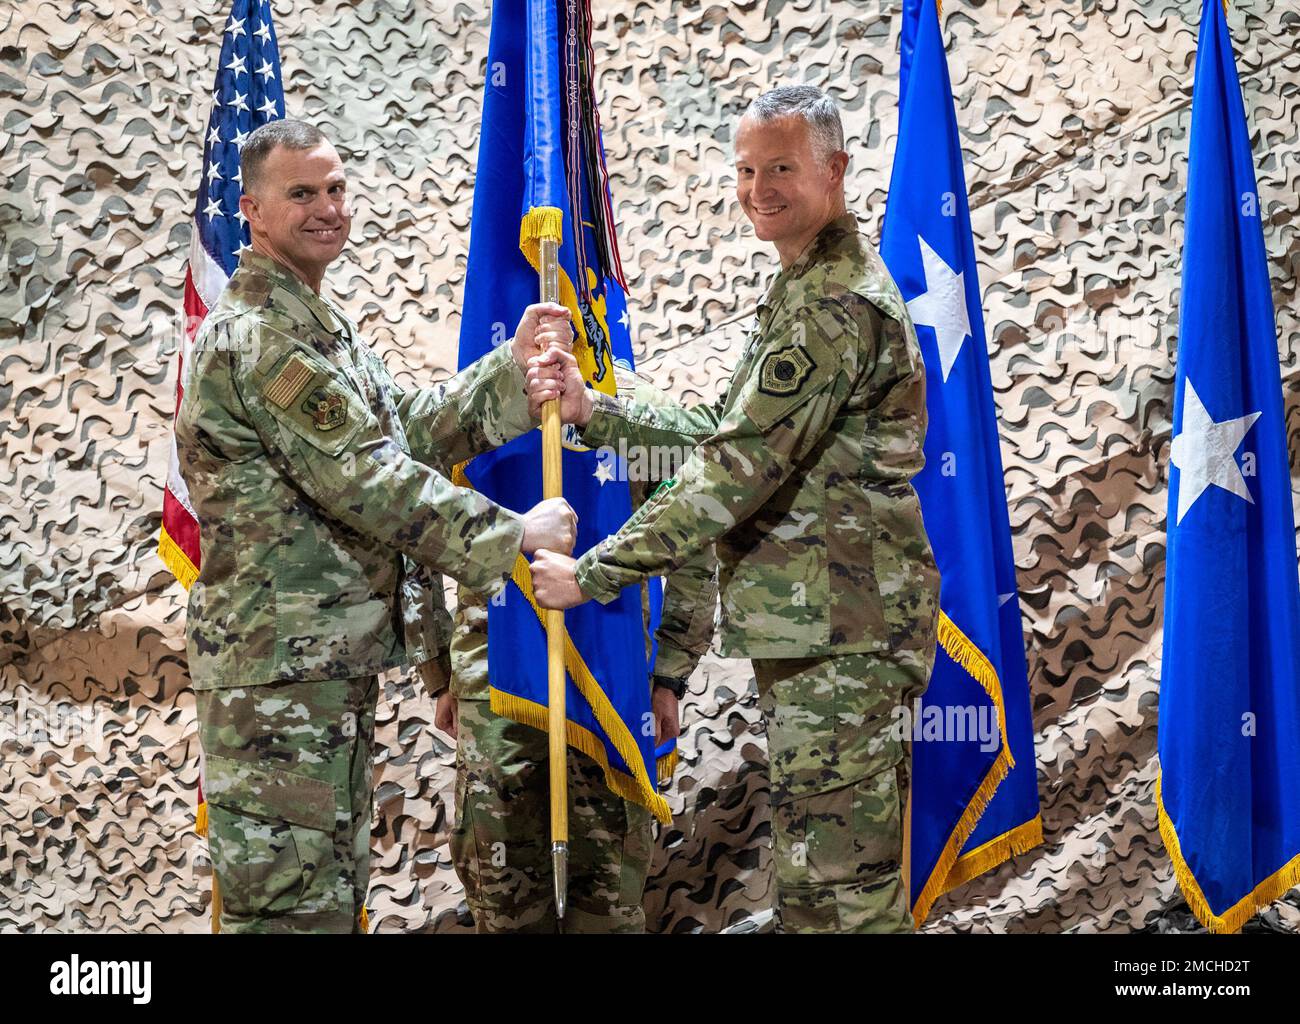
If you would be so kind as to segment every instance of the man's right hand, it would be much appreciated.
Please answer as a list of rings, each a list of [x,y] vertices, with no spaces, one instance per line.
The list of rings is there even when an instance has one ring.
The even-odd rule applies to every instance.
[[[520,549],[525,555],[532,556],[539,548],[571,554],[576,541],[577,515],[564,498],[552,498],[541,501],[523,515],[524,534]]]
[[[528,389],[529,411],[533,418],[540,418],[541,409],[545,402],[559,398],[561,422],[576,424],[580,429],[586,426],[592,414],[594,403],[578,365],[576,357],[570,352],[558,347],[551,347],[541,354],[530,359],[526,376]]]

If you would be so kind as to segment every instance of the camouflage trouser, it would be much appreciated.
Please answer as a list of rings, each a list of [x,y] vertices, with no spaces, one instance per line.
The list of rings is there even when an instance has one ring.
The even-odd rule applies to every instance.
[[[770,761],[778,930],[789,932],[908,932],[913,928],[904,862],[904,821],[909,791],[910,749],[903,739],[892,736],[894,707],[909,704],[925,690],[933,663],[934,649],[883,654],[855,654],[809,659],[757,659],[753,662],[766,721]]]
[[[459,721],[455,823],[451,839],[453,861],[479,932],[557,932],[551,862],[548,748],[547,734],[492,713],[487,700],[461,698],[458,703]],[[645,920],[641,902],[653,847],[650,811],[613,794],[604,786],[600,767],[583,754],[569,750],[569,860],[565,932],[580,933],[644,932]]]
[[[288,682],[197,692],[200,738],[205,756],[205,796],[209,805],[209,845],[222,900],[221,932],[357,932],[368,884],[372,782],[372,755],[378,680],[372,676],[343,680]]]

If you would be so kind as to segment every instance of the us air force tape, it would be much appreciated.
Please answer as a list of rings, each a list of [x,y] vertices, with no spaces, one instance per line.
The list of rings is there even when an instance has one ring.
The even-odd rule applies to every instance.
[[[763,393],[779,397],[795,394],[817,366],[803,346],[792,344],[770,353],[765,359],[759,371],[758,390]]]

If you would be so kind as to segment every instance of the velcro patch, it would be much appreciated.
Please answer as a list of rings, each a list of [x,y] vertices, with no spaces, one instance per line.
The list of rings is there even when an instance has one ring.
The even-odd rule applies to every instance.
[[[312,416],[315,429],[324,432],[332,431],[343,425],[347,419],[347,405],[345,399],[339,394],[324,387],[316,387],[303,402],[301,406],[302,411]]]
[[[314,371],[301,359],[295,355],[288,362],[280,372],[266,384],[263,392],[266,399],[281,409],[286,409],[313,377]]]
[[[765,359],[759,371],[758,390],[766,394],[781,397],[795,394],[817,366],[802,345],[790,345],[770,353]]]

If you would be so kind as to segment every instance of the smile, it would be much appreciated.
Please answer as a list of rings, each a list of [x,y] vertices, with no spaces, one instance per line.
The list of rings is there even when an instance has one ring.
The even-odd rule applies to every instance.
[[[754,206],[755,212],[763,216],[772,216],[784,211],[788,206],[783,205],[779,206],[766,208]]]
[[[304,229],[307,233],[323,241],[333,240],[339,233],[341,229],[337,227],[333,228],[321,229]]]

